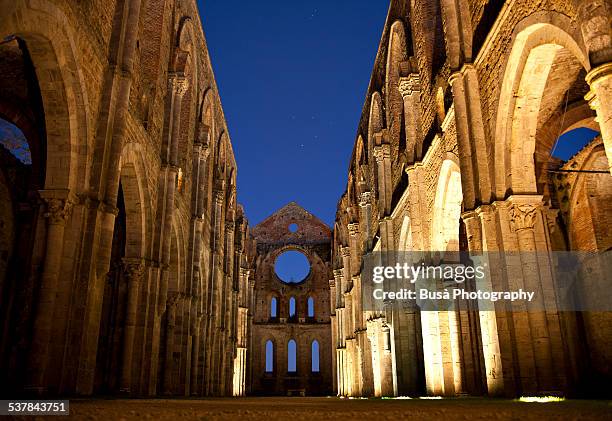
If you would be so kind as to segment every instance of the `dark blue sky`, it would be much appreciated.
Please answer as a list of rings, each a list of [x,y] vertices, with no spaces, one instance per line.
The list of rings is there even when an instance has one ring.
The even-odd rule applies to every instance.
[[[238,199],[244,205],[251,224],[255,225],[293,199],[328,224],[333,224],[337,202],[345,187],[348,165],[369,80],[389,4],[388,0],[313,0],[309,1],[265,0],[260,1],[212,0],[199,0],[200,11],[216,78],[238,165]]]

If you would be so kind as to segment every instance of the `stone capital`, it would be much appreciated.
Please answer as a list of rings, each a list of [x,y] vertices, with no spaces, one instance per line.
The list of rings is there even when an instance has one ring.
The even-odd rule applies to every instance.
[[[125,277],[128,283],[140,283],[142,280],[145,273],[145,267],[143,259],[133,258],[122,258],[122,269]]]
[[[230,220],[231,221],[226,221],[225,226],[226,231],[231,232],[233,232],[235,229],[235,222]]]
[[[48,219],[49,224],[54,225],[64,225],[71,215],[74,204],[74,199],[70,196],[70,192],[67,190],[42,190],[38,192],[44,203],[45,207],[44,217]]]
[[[512,196],[507,200],[510,204],[509,211],[511,227],[515,231],[527,230],[534,229],[537,217],[538,210],[542,205],[542,196],[537,195],[529,196]]]
[[[179,97],[183,97],[187,91],[189,87],[189,82],[185,76],[176,74],[171,76],[170,81],[171,88],[175,94],[179,96]]]
[[[215,203],[220,206],[223,202],[225,197],[225,193],[224,191],[219,189],[215,189],[213,193]]]
[[[372,202],[372,192],[368,191],[364,192],[359,195],[359,206],[364,207],[370,205]]]
[[[350,247],[346,246],[342,246],[341,245],[340,250],[342,257],[350,257]]]
[[[386,159],[390,159],[390,145],[388,144],[382,144],[374,147],[374,155],[377,163],[381,163],[382,161]]]
[[[421,84],[420,77],[418,73],[413,73],[405,77],[400,77],[399,81],[398,86],[399,91],[403,98],[413,95],[415,93],[420,93],[421,89]]]
[[[360,233],[359,232],[360,228],[359,223],[351,223],[347,226],[349,233],[349,235],[351,236],[355,236]]]
[[[342,278],[343,276],[343,269],[335,269],[333,272],[335,279]]]

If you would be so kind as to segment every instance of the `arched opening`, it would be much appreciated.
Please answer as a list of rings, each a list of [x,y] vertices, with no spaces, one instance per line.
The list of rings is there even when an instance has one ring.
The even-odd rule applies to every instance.
[[[288,341],[287,350],[287,372],[294,375],[297,371],[297,345],[295,340],[292,339]]]
[[[296,250],[289,250],[282,253],[276,258],[274,266],[275,272],[279,279],[286,284],[295,284],[303,282],[308,276],[310,272],[310,262],[304,253]]]
[[[453,310],[447,311],[421,311],[424,363],[427,392],[433,395],[454,395],[462,392],[462,366],[457,312]],[[455,263],[459,246],[459,231],[462,206],[462,191],[460,170],[457,164],[451,160],[445,160],[442,165],[438,181],[431,224],[431,250],[439,254],[440,261]],[[438,264],[437,258],[434,264]]]
[[[295,318],[296,316],[297,311],[296,308],[296,301],[295,297],[291,296],[289,300],[289,318]]]
[[[313,297],[309,297],[307,301],[307,316],[310,318],[314,318],[315,314],[314,299]]]
[[[274,344],[271,339],[266,342],[265,349],[265,373],[273,373],[274,371]]]
[[[500,199],[512,194],[545,194],[548,162],[559,134],[566,130],[564,123],[568,114],[585,104],[584,97],[589,90],[584,78],[589,67],[587,58],[571,35],[558,27],[547,23],[538,23],[528,26],[517,34],[507,63],[500,96],[495,137],[495,172],[496,194]],[[559,17],[559,23],[563,23],[565,18]]]
[[[270,303],[270,316],[273,320],[274,319],[278,317],[278,310],[277,305],[278,307],[278,301],[276,297],[272,297]]]
[[[317,340],[313,340],[313,341],[311,345],[311,371],[314,373],[319,373],[320,371],[319,350],[319,343]]]
[[[44,259],[46,232],[45,209],[40,205],[39,190],[44,189],[47,176],[47,148],[56,149],[53,136],[47,137],[45,113],[43,98],[33,58],[30,52],[30,43],[19,37],[9,37],[0,44],[0,320],[2,320],[0,342],[0,371],[10,378],[3,385],[20,385],[23,381],[23,372],[28,354],[30,339],[31,319],[36,308],[35,293],[39,287],[39,278]],[[47,43],[38,47],[38,55],[47,47]],[[61,110],[62,98],[57,98],[57,108]],[[55,57],[48,57],[50,61],[56,64]],[[62,123],[61,117],[56,115],[60,119],[53,124]],[[48,117],[53,118],[54,112],[49,112]]]
[[[578,127],[564,133],[559,137],[550,154],[555,158],[567,161],[573,157],[599,135],[599,132],[586,127]]]

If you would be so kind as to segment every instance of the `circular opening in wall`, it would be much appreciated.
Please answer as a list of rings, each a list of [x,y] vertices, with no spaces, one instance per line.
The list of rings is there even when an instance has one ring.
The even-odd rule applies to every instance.
[[[290,250],[282,253],[277,257],[274,266],[276,275],[285,283],[290,284],[295,284],[304,281],[310,271],[310,264],[307,257],[301,252],[294,250]]]
[[[298,225],[295,223],[291,223],[288,228],[289,231],[293,233],[297,232],[298,228]]]

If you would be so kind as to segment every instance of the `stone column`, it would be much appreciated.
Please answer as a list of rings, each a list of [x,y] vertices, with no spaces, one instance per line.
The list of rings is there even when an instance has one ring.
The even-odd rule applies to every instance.
[[[544,292],[541,279],[542,269],[539,264],[539,257],[536,253],[538,249],[536,242],[535,227],[542,205],[542,197],[538,195],[512,196],[508,199],[510,205],[509,211],[511,228],[516,233],[521,263],[523,284],[526,291],[535,292],[535,297],[533,302],[527,304],[526,308],[531,336],[528,343],[522,343],[521,346],[531,346],[533,350],[535,373],[535,378],[527,381],[524,392],[539,392],[550,391],[554,386],[553,382],[554,374],[552,355],[551,341],[544,301]],[[516,333],[521,336],[521,331]]]
[[[60,272],[64,241],[65,225],[71,214],[74,202],[68,190],[41,190],[40,195],[44,202],[45,210],[44,216],[47,220],[47,234],[44,264],[40,287],[38,304],[34,321],[26,385],[26,389],[39,393],[44,393],[46,389],[45,375],[48,363],[48,354],[54,317],[55,303],[57,291],[58,279]]]
[[[591,70],[586,76],[586,80],[590,87],[590,91],[585,97],[592,109],[596,111],[597,117],[596,119],[599,124],[611,175],[612,173],[612,62],[601,65]]]
[[[138,300],[141,285],[145,272],[145,267],[142,259],[132,258],[124,258],[122,262],[124,278],[126,281],[128,289],[127,298],[124,329],[123,350],[123,357],[121,369],[120,393],[131,394],[132,378],[132,366],[136,325],[137,320]]]
[[[369,192],[362,192],[359,197],[360,217],[360,222],[362,225],[362,229],[363,233],[362,238],[363,240],[362,249],[364,253],[369,253],[371,247],[370,242],[370,238],[372,234],[370,225],[371,223],[371,213],[372,193],[368,191]]]
[[[488,164],[488,154],[481,108],[480,91],[477,71],[473,65],[465,64],[461,71],[454,73],[449,80],[452,88],[455,116],[463,192],[463,204],[466,209],[471,210],[480,202],[489,202],[491,193],[491,183]]]
[[[176,317],[176,309],[179,298],[179,293],[168,294],[166,309],[167,313],[166,336],[166,343],[164,367],[163,390],[164,395],[173,395],[173,369],[174,363],[173,358]]]
[[[182,104],[182,99],[188,88],[188,82],[185,77],[174,74],[169,80],[170,94],[170,115],[165,132],[167,133],[167,144],[166,156],[162,156],[163,167],[162,175],[165,179],[165,186],[166,190],[164,207],[165,213],[162,221],[160,246],[161,248],[160,259],[162,266],[160,288],[158,303],[158,314],[162,314],[165,309],[168,287],[168,271],[163,269],[169,267],[170,258],[171,236],[173,218],[175,205],[176,182],[178,173],[178,147],[179,139],[180,119]]]
[[[421,110],[420,98],[421,90],[420,77],[418,73],[413,73],[405,77],[400,77],[398,88],[403,99],[404,107],[407,161],[408,165],[412,164],[422,158]]]
[[[192,344],[191,361],[191,381],[190,379],[191,384],[189,389],[192,396],[199,396],[199,361],[200,341],[200,337],[201,323],[203,318],[203,314],[199,313],[193,320],[192,332],[193,338]]]
[[[391,203],[391,168],[390,145],[385,143],[374,146],[374,154],[376,161],[378,177],[378,196],[379,200],[378,203],[380,217],[389,215],[391,211],[390,207]],[[384,138],[382,134],[377,135]]]

